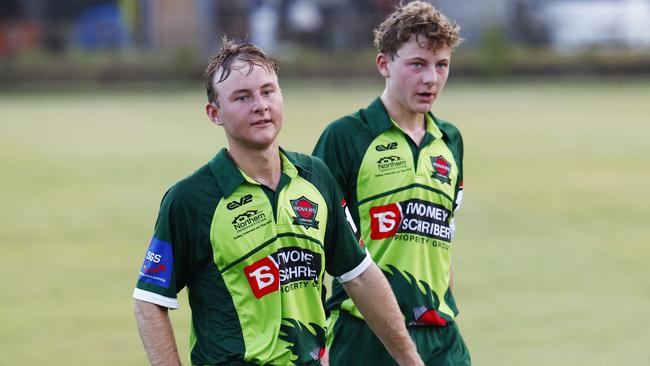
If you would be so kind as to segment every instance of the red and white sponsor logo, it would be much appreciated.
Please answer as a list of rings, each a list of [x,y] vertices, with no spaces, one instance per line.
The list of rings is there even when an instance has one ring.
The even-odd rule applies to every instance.
[[[319,220],[318,222],[316,219],[318,211],[318,204],[310,200],[304,196],[294,200],[290,200],[293,209],[297,216],[294,219],[293,225],[301,225],[307,228],[314,228],[318,229]]]
[[[451,180],[450,178],[451,170],[451,163],[442,156],[437,156],[435,157],[430,157],[433,168],[433,172],[431,177],[439,180],[444,183],[450,184]]]
[[[441,156],[440,156],[433,158],[433,165],[436,171],[440,174],[445,176],[449,176],[451,169],[449,162]]]
[[[247,280],[255,297],[259,299],[271,293],[282,289],[283,293],[299,287],[292,287],[288,288],[284,286],[294,282],[307,281],[311,281],[317,286],[322,270],[321,253],[312,251],[308,249],[293,246],[281,248],[269,255],[244,268],[244,273]]]
[[[387,238],[395,235],[399,229],[399,225],[402,219],[402,214],[400,205],[396,203],[393,203],[388,205],[372,207],[369,212],[371,221],[371,229],[370,238],[374,240]]]
[[[266,257],[244,268],[244,272],[255,297],[259,299],[266,295],[279,290],[280,285],[279,274],[279,268],[270,257]]]

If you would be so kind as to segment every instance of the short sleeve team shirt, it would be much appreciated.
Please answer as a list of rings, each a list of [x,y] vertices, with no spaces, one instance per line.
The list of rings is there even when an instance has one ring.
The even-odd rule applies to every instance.
[[[216,364],[234,361],[273,365],[305,365],[318,364],[325,345],[325,317],[322,298],[324,270],[344,282],[356,277],[370,265],[371,260],[353,234],[341,205],[342,197],[335,181],[321,160],[305,155],[281,150],[282,176],[275,192],[263,186],[241,172],[224,148],[207,164],[172,187],[163,197],[153,237],[144,259],[133,297],[169,308],[178,308],[177,293],[186,286],[192,313],[192,324],[190,340],[190,356],[192,364]]]
[[[383,271],[391,285],[408,325],[444,325],[456,317],[458,310],[449,286],[454,212],[462,200],[462,169],[463,147],[461,135],[453,125],[437,118],[430,113],[425,114],[426,133],[419,147],[392,121],[379,97],[366,108],[333,122],[324,131],[315,148],[314,155],[321,158],[331,170],[342,190],[356,229],[372,258]],[[340,310],[344,310],[357,317],[361,316],[339,284],[334,281],[333,293],[326,306],[335,318]]]

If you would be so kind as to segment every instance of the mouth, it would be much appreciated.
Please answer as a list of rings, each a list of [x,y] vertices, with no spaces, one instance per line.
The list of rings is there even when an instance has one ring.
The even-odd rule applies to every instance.
[[[436,97],[436,94],[432,92],[421,92],[416,94],[419,97],[425,99],[432,99]]]
[[[252,124],[252,126],[265,126],[268,124],[272,123],[272,120],[270,119],[261,119],[254,121]]]

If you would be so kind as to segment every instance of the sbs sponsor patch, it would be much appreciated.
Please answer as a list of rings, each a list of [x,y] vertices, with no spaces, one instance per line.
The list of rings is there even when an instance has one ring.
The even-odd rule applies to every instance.
[[[171,275],[173,267],[173,255],[171,243],[153,237],[151,241],[141,268],[138,281],[152,284],[166,288],[170,288]]]

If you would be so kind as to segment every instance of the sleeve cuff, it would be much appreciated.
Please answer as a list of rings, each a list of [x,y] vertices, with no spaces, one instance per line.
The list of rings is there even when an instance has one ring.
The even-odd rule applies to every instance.
[[[372,258],[366,250],[366,255],[362,262],[353,269],[335,278],[341,283],[345,283],[350,281],[362,274],[373,262]]]
[[[152,292],[147,291],[137,288],[136,287],[133,293],[133,298],[165,307],[172,309],[179,309],[178,299],[166,297]]]

